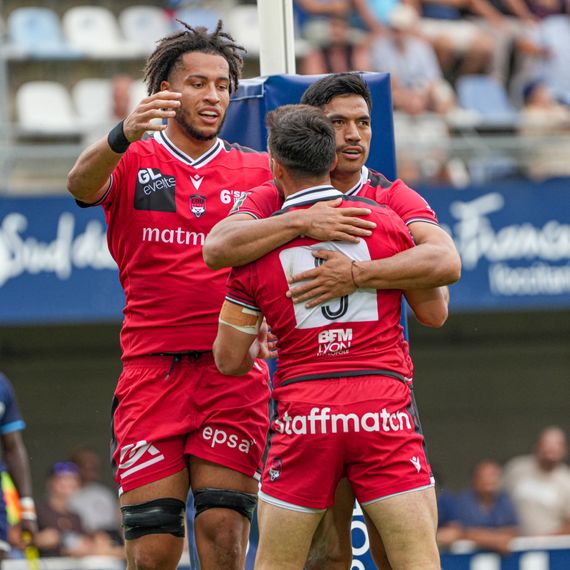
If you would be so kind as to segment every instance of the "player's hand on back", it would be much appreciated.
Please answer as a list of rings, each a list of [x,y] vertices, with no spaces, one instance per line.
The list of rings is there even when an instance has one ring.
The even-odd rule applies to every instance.
[[[337,208],[342,202],[342,198],[334,200],[319,202],[307,209],[303,210],[306,220],[304,235],[320,241],[345,241],[357,243],[360,237],[370,236],[376,224],[364,218],[371,213],[370,209],[357,207],[343,208]]]
[[[162,119],[170,119],[174,117],[181,104],[180,101],[181,93],[169,91],[161,91],[148,97],[144,98],[128,116],[124,121],[123,126],[123,130],[126,137],[130,142],[140,140],[146,131],[161,131],[166,129],[166,123]]]
[[[353,293],[356,289],[351,273],[352,260],[342,253],[328,250],[315,250],[313,255],[326,261],[317,267],[292,276],[289,280],[289,284],[293,285],[286,294],[295,303],[305,302],[307,308],[311,308],[327,301]]]
[[[277,338],[270,330],[265,319],[264,319],[260,328],[256,341],[258,344],[258,352],[257,357],[264,359],[271,359],[277,357]]]

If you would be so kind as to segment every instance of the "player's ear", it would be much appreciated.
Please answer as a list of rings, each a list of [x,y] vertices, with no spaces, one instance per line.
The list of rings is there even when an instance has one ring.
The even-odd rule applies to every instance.
[[[275,179],[281,179],[283,175],[283,167],[282,165],[277,159],[270,155],[270,166],[272,174]]]
[[[338,157],[336,154],[335,157],[331,165],[330,170],[331,172],[335,170],[338,162]]]
[[[170,82],[166,80],[162,80],[160,84],[160,91],[168,91],[172,90],[171,87]]]

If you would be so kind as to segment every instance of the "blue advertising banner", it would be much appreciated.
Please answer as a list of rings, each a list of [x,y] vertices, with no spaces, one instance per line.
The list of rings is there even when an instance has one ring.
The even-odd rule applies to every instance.
[[[435,188],[420,189],[421,193],[435,210],[441,223],[453,237],[461,256],[463,268],[460,282],[451,288],[451,308],[456,311],[461,310],[526,309],[570,307],[570,181],[561,179],[538,184],[528,182],[504,183],[488,188],[468,188],[463,190]]]
[[[437,213],[441,224],[452,234],[462,258],[463,268],[461,281],[451,287],[451,307],[452,311],[510,310],[570,307],[570,193],[564,180],[542,184],[520,183],[515,185],[503,184],[490,188],[447,189],[427,188],[419,190]],[[0,320],[3,324],[107,321],[120,319],[124,300],[115,265],[107,250],[104,217],[100,208],[79,209],[70,197],[0,199]]]
[[[77,207],[71,198],[14,199],[2,198],[0,202],[0,320],[3,324],[18,323],[81,322],[120,319],[124,298],[119,282],[117,268],[108,251],[106,240],[106,226],[103,211],[99,208],[83,210]]]

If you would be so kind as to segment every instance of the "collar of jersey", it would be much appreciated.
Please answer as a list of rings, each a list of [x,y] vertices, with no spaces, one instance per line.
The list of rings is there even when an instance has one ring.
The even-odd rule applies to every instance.
[[[349,189],[345,194],[346,195],[354,196],[358,194],[366,182],[368,181],[369,171],[367,167],[363,166],[360,174],[360,178],[356,185]]]
[[[283,205],[282,209],[301,206],[315,203],[319,201],[336,199],[336,198],[344,196],[340,191],[329,185],[320,185],[299,191],[287,197]]]
[[[158,143],[162,145],[169,153],[182,162],[195,168],[199,168],[209,163],[224,149],[224,145],[221,139],[217,138],[215,144],[207,151],[202,155],[194,159],[179,149],[168,137],[164,132],[157,132],[154,136]]]

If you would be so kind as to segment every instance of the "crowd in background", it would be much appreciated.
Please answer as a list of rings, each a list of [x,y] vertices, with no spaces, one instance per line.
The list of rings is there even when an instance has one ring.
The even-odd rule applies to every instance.
[[[445,143],[454,130],[464,131],[474,117],[469,106],[469,97],[477,97],[481,106],[487,106],[494,130],[512,132],[513,136],[526,137],[532,152],[526,152],[521,166],[510,169],[509,174],[539,180],[570,175],[570,167],[564,157],[570,147],[568,141],[551,143],[541,141],[539,152],[535,154],[537,139],[570,134],[570,69],[566,64],[570,46],[570,23],[568,3],[560,0],[294,0],[298,34],[311,46],[301,61],[300,72],[310,74],[355,70],[356,69],[391,73],[399,174],[411,183],[426,179],[460,185],[471,178],[456,160],[450,160]],[[422,140],[435,148],[431,154],[420,161],[407,149],[412,143]]]
[[[507,178],[538,180],[570,176],[570,162],[565,159],[570,149],[570,69],[566,63],[570,47],[570,19],[567,0],[293,0],[298,73],[309,74],[357,70],[390,73],[391,79],[399,176],[410,184],[426,183],[449,184],[457,187]],[[177,27],[176,18],[181,15],[192,24],[213,25],[219,16],[228,21],[228,28],[249,51],[248,62],[256,59],[259,46],[248,45],[248,36],[259,35],[258,23],[233,21],[230,16],[240,6],[255,9],[253,0],[164,0],[153,5],[164,17],[156,32],[162,34]],[[488,141],[496,134],[511,136],[510,150],[496,152]],[[130,94],[136,99],[145,93],[139,77],[135,77]],[[90,143],[99,131],[91,125],[83,142]],[[467,151],[457,149],[457,143],[476,140]],[[118,35],[121,9],[116,7],[115,30]],[[155,42],[147,37],[144,43],[150,50]],[[109,59],[112,41],[109,46],[103,57]],[[477,155],[485,148],[492,148],[483,156]],[[86,57],[99,57],[97,51]],[[11,42],[8,32],[3,40]],[[117,81],[113,90],[122,88]]]

